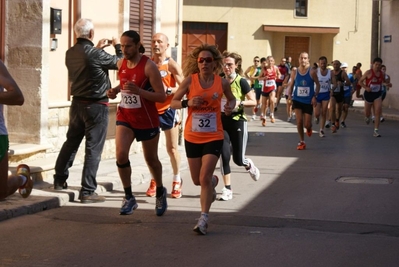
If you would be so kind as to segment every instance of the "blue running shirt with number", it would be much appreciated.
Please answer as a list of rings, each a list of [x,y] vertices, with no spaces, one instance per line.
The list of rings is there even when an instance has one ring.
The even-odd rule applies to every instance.
[[[307,104],[311,104],[312,98],[314,94],[314,81],[311,76],[310,73],[311,68],[309,67],[306,72],[306,73],[302,75],[299,71],[299,68],[297,69],[294,86],[293,100],[296,101]]]

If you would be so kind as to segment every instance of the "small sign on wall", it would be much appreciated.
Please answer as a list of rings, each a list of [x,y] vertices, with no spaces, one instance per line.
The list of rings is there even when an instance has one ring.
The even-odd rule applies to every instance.
[[[385,35],[384,38],[384,43],[388,43],[392,42],[392,35]]]

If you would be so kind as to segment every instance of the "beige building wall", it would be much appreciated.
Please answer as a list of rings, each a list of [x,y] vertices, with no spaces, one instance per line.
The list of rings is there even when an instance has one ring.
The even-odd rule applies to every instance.
[[[73,35],[73,25],[70,16],[69,4],[75,1],[55,0],[8,0],[6,3],[5,62],[10,72],[20,86],[25,96],[25,104],[20,107],[5,107],[6,121],[12,143],[26,143],[46,145],[48,148],[46,157],[56,156],[66,138],[65,135],[68,128],[70,100],[68,93],[68,74],[65,65],[65,51],[76,42]],[[83,0],[81,8],[81,17],[92,18],[95,28],[94,44],[96,45],[101,38],[119,37],[124,31],[129,29],[130,0],[115,0],[111,1],[99,0]],[[158,20],[159,29],[167,33],[171,40],[171,46],[175,46],[176,39],[181,44],[181,26],[175,20],[182,11],[182,0],[173,0],[167,1],[157,0],[156,16]],[[104,147],[103,158],[110,158],[115,156],[115,143],[114,139],[116,109],[118,100],[111,101],[110,110],[110,125],[108,131],[108,138]],[[62,33],[54,35],[50,34],[50,7],[62,10]],[[110,75],[113,86],[118,83],[116,71],[111,71]],[[141,144],[135,142],[132,147],[132,153],[141,152]],[[57,39],[57,48],[52,50],[51,46],[53,39]],[[81,161],[84,151],[80,149],[76,159]],[[114,55],[112,46],[104,49]],[[180,8],[176,7],[177,3],[181,4]]]
[[[398,15],[399,9],[399,1],[381,1],[381,57],[383,60],[383,64],[387,66],[387,74],[389,74],[391,78],[391,82],[393,86],[388,93],[386,98],[383,103],[384,108],[392,108],[399,109],[399,79],[398,75],[394,75],[399,71],[399,51],[398,47],[399,41],[399,31],[398,27],[399,23],[399,19]],[[391,36],[391,42],[384,42],[384,36]]]
[[[217,1],[209,0],[185,0],[183,8],[183,21],[208,22],[221,22],[228,23],[228,50],[235,51],[242,55],[244,66],[251,65],[253,56],[266,56],[271,54],[276,58],[284,57],[284,36],[307,36],[311,38],[310,56],[312,61],[317,60],[319,56],[325,55],[332,59],[339,59],[351,65],[361,62],[368,62],[370,53],[371,21],[372,1],[351,0],[317,1],[309,1],[308,18],[297,18],[294,13],[295,1],[291,0],[282,1],[278,0],[263,1],[249,0],[244,2],[240,1],[224,0]],[[339,34],[306,34],[299,32],[280,33],[263,31],[263,25],[302,26],[310,27],[314,26],[323,27],[340,27]]]
[[[169,47],[167,53],[170,56],[172,56],[172,48],[176,50],[175,54],[177,57],[177,61],[180,65],[181,61],[182,50],[181,46],[182,34],[182,14],[183,0],[171,0],[165,1],[157,0],[157,22],[155,32],[161,32],[168,36],[170,46]]]

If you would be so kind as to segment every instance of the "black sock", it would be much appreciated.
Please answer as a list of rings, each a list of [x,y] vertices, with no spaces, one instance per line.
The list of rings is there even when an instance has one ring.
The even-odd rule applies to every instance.
[[[163,186],[159,187],[157,185],[156,190],[156,197],[159,197],[163,195]]]
[[[231,185],[225,185],[225,188],[231,190]]]
[[[131,186],[124,188],[125,193],[125,197],[128,201],[132,196],[133,198],[132,190]]]

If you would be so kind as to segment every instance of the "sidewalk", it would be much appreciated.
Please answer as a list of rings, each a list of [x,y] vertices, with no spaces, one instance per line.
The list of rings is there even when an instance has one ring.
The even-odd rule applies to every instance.
[[[79,202],[78,198],[81,181],[82,164],[77,164],[70,168],[70,175],[67,181],[68,185],[68,190],[54,191],[52,183],[44,182],[35,182],[33,191],[28,199],[23,199],[17,192],[3,201],[0,201],[0,221],[9,219],[23,215],[36,213],[45,210],[60,207],[65,205],[69,202]],[[98,188],[96,192],[101,193],[114,190],[123,190],[117,169],[115,159],[101,160],[97,175]],[[151,176],[142,153],[138,153],[130,155],[130,160],[132,168],[132,186],[144,183],[149,183]],[[169,157],[164,146],[158,149],[158,155],[163,167],[163,177],[168,179],[171,178],[173,173]],[[188,169],[184,146],[179,146],[179,150],[181,155],[181,171]]]
[[[399,110],[396,109],[383,107],[382,110],[383,117],[387,120],[399,120]],[[350,112],[364,113],[364,101],[362,100],[355,100],[353,105],[354,106],[350,108]]]

